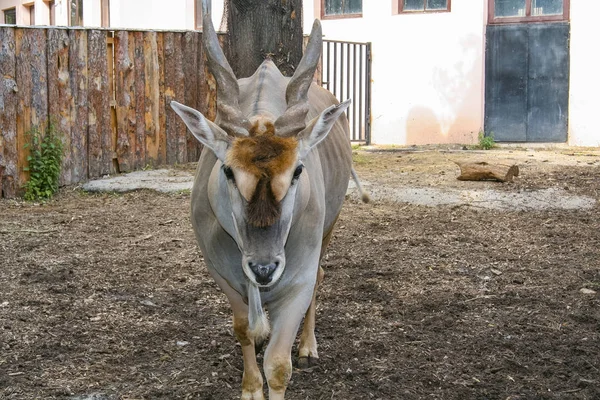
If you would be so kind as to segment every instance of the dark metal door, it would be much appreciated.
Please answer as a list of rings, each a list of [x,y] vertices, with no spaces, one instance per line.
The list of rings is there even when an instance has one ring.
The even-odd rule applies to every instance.
[[[330,40],[324,40],[324,46],[322,60],[321,80],[322,86],[329,90],[341,102],[351,97],[352,102],[347,111],[350,130],[350,140],[356,142],[362,142],[370,145],[371,117],[371,43],[346,42]]]
[[[570,25],[566,23],[542,23],[534,24],[496,25],[487,27],[486,39],[485,114],[485,134],[493,133],[495,141],[504,142],[565,142],[567,138],[569,79],[569,35]]]

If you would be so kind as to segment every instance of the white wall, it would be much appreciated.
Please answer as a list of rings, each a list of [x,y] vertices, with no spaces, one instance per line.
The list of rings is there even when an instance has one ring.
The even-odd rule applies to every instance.
[[[597,65],[594,61],[600,39],[597,26],[597,17],[600,13],[600,2],[593,2],[571,1],[570,15],[571,21],[570,55],[570,83],[569,106],[569,144],[579,146],[600,146],[600,130],[598,126],[598,114],[600,110],[600,78]]]
[[[322,20],[324,36],[328,39],[372,42],[372,134],[373,144],[474,143],[483,124],[484,31],[487,11],[484,1],[453,1],[451,13],[400,14],[392,15],[392,0],[363,1],[363,18]],[[313,3],[305,1],[304,23],[307,34],[314,17],[319,17],[318,0]]]
[[[111,14],[111,27],[118,28],[151,29],[180,30],[193,30],[195,21],[195,0],[110,0]],[[220,24],[223,6],[223,0],[212,0],[212,7],[213,24],[217,30]]]

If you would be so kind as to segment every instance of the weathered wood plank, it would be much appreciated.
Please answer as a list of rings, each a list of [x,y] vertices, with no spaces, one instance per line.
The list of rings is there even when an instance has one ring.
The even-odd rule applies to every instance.
[[[134,169],[144,168],[146,165],[146,143],[145,138],[146,134],[145,121],[145,70],[144,47],[144,36],[143,32],[134,32],[135,46],[134,54],[135,76],[135,160]]]
[[[88,56],[87,31],[79,30],[69,30],[68,33],[70,43],[69,48],[69,65],[71,102],[70,103],[71,137],[72,167],[71,183],[77,183],[88,179],[88,126],[89,122],[88,113],[88,68],[87,64]]]
[[[48,74],[48,97],[50,100],[48,104],[48,111],[51,123],[53,123],[61,135],[63,144],[63,159],[61,169],[61,175],[59,180],[59,184],[66,185],[73,183],[72,173],[74,160],[72,151],[71,120],[71,104],[72,100],[70,83],[69,62],[69,52],[70,42],[67,30],[50,28],[47,32],[48,58],[47,64]]]
[[[184,91],[185,89],[184,104],[193,108],[198,109],[198,70],[198,53],[199,33],[190,31],[184,34],[182,44],[182,56],[184,79]],[[198,161],[199,154],[198,152],[197,139],[186,128],[186,145],[187,159],[183,161],[192,162]]]
[[[109,100],[110,110],[110,130],[112,142],[114,147],[113,150],[113,166],[118,169],[118,161],[116,158],[116,144],[118,141],[117,116],[116,110],[117,106],[115,87],[116,76],[115,75],[115,44],[114,33],[107,33],[107,41],[106,54],[109,71],[108,78],[108,82],[110,90]]]
[[[204,71],[205,75],[207,88],[206,95],[206,112],[205,116],[210,120],[214,122],[216,118],[217,110],[217,94],[216,81],[214,77],[210,72],[205,58],[204,67]],[[226,35],[219,35],[218,38],[221,46],[226,54],[227,48],[227,40]]]
[[[157,32],[144,32],[144,57],[145,89],[144,101],[145,113],[146,156],[146,163],[151,166],[156,166],[159,162],[160,113],[159,109],[160,101],[160,78],[159,61],[157,45]]]
[[[17,161],[18,154],[17,149],[17,129],[16,125],[17,101],[16,64],[15,49],[16,45],[15,40],[15,29],[10,27],[0,27],[0,72],[0,116],[0,197],[11,198],[15,197],[17,194],[16,184],[18,180]]]
[[[17,111],[17,130],[18,168],[19,178],[17,182],[19,189],[28,181],[29,173],[23,169],[28,166],[27,158],[30,152],[26,145],[30,140],[28,134],[32,128],[37,128],[40,132],[44,132],[48,121],[47,66],[46,31],[39,29],[17,29],[15,34],[16,42],[16,57],[17,63],[16,72],[18,92]]]
[[[136,128],[136,120],[135,113],[136,109],[135,100],[135,77],[134,54],[135,39],[133,32],[123,31],[117,31],[114,38],[115,42],[115,87],[117,107],[116,109],[117,117],[117,133],[116,154],[120,172],[129,172],[135,168]]]
[[[182,34],[176,33],[168,32],[164,34],[165,78],[165,84],[164,95],[166,106],[165,112],[166,120],[167,154],[167,163],[171,164],[187,162],[186,147],[187,143],[186,136],[186,128],[182,120],[172,109],[169,104],[173,99],[184,104],[185,100],[184,75],[182,61]]]
[[[165,103],[165,66],[164,43],[164,32],[159,32],[157,35],[157,49],[159,72],[159,117],[158,154],[157,161],[159,165],[167,163],[167,143],[166,126]]]
[[[88,110],[89,120],[88,132],[89,136],[89,172],[90,178],[98,177],[113,172],[113,149],[112,136],[110,128],[110,89],[108,83],[108,76],[109,72],[106,51],[106,32],[98,30],[88,30],[88,98],[89,106]]]

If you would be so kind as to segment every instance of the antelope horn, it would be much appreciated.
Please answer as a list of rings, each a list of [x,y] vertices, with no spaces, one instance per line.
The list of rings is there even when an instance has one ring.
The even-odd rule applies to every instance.
[[[207,0],[203,0],[203,41],[207,57],[209,70],[215,78],[217,87],[217,124],[230,135],[235,136],[248,136],[250,127],[250,123],[240,110],[239,103],[239,86],[236,78],[220,46],[211,18]]]
[[[306,127],[306,116],[309,110],[308,97],[308,91],[312,82],[322,51],[322,29],[319,20],[315,20],[311,32],[305,52],[294,74],[287,85],[286,94],[287,110],[275,121],[275,132],[280,136],[286,137],[293,136],[297,134]]]

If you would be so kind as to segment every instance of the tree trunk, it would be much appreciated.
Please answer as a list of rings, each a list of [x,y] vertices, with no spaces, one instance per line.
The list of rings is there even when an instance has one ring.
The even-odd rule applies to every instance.
[[[229,48],[229,61],[237,79],[251,76],[266,58],[271,58],[285,76],[292,76],[302,57],[303,30],[302,23],[302,0],[227,0],[226,6]]]

